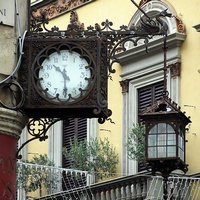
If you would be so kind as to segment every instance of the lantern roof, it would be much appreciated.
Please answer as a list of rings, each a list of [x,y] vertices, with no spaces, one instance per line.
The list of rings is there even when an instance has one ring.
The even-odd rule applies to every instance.
[[[157,101],[143,111],[139,113],[140,118],[146,121],[149,120],[161,120],[166,119],[164,120],[173,119],[177,119],[181,120],[184,125],[186,125],[189,123],[191,123],[190,117],[185,116],[185,112],[182,112],[180,106],[179,106],[167,96],[164,95],[164,96],[160,98],[161,99]]]

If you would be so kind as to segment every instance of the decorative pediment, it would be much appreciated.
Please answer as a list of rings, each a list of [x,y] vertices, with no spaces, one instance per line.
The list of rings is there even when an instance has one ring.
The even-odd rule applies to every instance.
[[[167,10],[167,12],[172,14],[173,17],[171,18],[167,18],[159,17],[161,18],[157,21],[163,20],[165,21],[161,22],[161,23],[165,22],[168,27],[168,34],[177,33],[186,33],[186,29],[185,26],[173,7],[173,6],[166,1],[148,0],[141,0],[139,4],[140,8],[151,18],[156,16],[156,14],[160,13],[166,10]],[[138,24],[140,24],[144,14],[138,9],[133,16],[129,24],[130,27],[134,25],[134,26],[138,26]]]

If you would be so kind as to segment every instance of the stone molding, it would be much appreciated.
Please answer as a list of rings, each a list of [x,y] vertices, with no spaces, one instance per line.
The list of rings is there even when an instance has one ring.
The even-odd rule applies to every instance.
[[[178,62],[174,63],[166,67],[170,68],[171,74],[171,78],[173,78],[180,77],[181,67],[181,62]]]
[[[15,138],[19,139],[21,133],[23,128],[24,128],[28,120],[28,118],[24,115],[23,115],[19,112],[16,111],[3,108],[0,108],[0,134],[4,134],[15,137]]]
[[[60,15],[73,10],[77,8],[93,1],[95,0],[57,0],[52,2],[51,2],[41,6],[36,4],[37,5],[32,6],[33,10],[32,15],[37,21],[41,21],[40,19],[44,18],[45,16],[45,19],[51,19],[56,17]]]
[[[129,80],[125,79],[127,80],[124,80],[120,81],[120,85],[122,88],[122,93],[128,93],[129,87]]]

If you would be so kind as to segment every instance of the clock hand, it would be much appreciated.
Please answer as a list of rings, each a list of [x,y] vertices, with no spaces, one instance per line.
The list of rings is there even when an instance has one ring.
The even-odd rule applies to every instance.
[[[60,69],[60,68],[54,65],[53,66],[55,67],[56,71],[61,72],[62,75],[64,80],[63,96],[66,98],[67,94],[67,88],[66,83],[67,79],[69,82],[70,80],[69,76],[67,76],[66,71],[64,68],[62,72]]]
[[[68,77],[66,73],[67,72],[64,68],[62,72],[61,72],[63,76],[64,80],[66,80],[70,81],[69,75]]]
[[[67,93],[67,88],[66,84],[67,80],[70,81],[70,79],[68,75],[67,77],[66,71],[64,68],[62,72],[61,72],[63,76],[64,80],[64,87],[63,91],[63,95],[66,99]]]
[[[66,99],[67,93],[67,88],[64,84],[63,95]]]
[[[56,71],[61,72],[62,74],[62,72],[59,67],[58,67],[54,65],[53,66],[55,67]]]

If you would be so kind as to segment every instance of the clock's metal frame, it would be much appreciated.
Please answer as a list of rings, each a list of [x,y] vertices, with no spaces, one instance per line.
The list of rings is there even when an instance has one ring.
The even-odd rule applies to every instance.
[[[100,25],[96,23],[95,26],[89,26],[85,30],[83,26],[84,25],[73,19],[77,19],[77,15],[75,11],[71,11],[71,23],[67,26],[67,30],[59,30],[59,28],[55,26],[49,30],[46,26],[48,22],[44,15],[40,22],[36,21],[32,15],[30,30],[26,37],[24,45],[24,54],[19,74],[19,81],[24,91],[26,98],[22,109],[29,117],[38,118],[46,117],[55,118],[79,117],[94,118],[99,118],[99,122],[103,123],[106,119],[110,117],[112,112],[107,108],[107,85],[110,74],[116,72],[112,67],[114,62],[119,62],[116,55],[122,51],[126,51],[126,43],[130,41],[136,45],[139,40],[144,40],[147,50],[147,46],[149,39],[156,35],[167,35],[166,22],[160,23],[160,17],[169,17],[172,15],[164,11],[152,19],[145,14],[141,22],[141,26],[137,27],[129,27],[122,25],[117,31],[112,28],[113,23],[107,20]],[[85,49],[88,53],[88,57],[92,62],[93,76],[92,85],[87,94],[74,102],[60,102],[57,104],[49,103],[50,100],[47,95],[42,97],[39,93],[37,87],[32,87],[35,83],[33,79],[30,79],[35,67],[33,63],[37,63],[38,55],[45,54],[43,48],[48,49],[45,52],[57,49],[59,45],[68,46],[80,50]]]
[[[79,117],[92,118],[96,117],[104,120],[111,115],[111,111],[107,107],[107,89],[108,73],[105,61],[107,57],[106,48],[98,37],[85,39],[81,38],[61,38],[57,36],[47,36],[44,34],[35,38],[32,34],[27,36],[25,40],[24,47],[25,52],[19,73],[19,81],[26,95],[24,106],[23,104],[22,109],[29,117],[38,118],[66,118],[70,117],[75,118]],[[41,64],[40,60],[47,57],[48,52],[58,51],[59,48],[82,52],[81,55],[91,64],[90,68],[92,75],[91,80],[88,80],[90,83],[87,90],[82,92],[81,96],[72,101],[70,97],[65,101],[61,101],[58,96],[55,102],[45,91],[41,91],[37,74]]]

